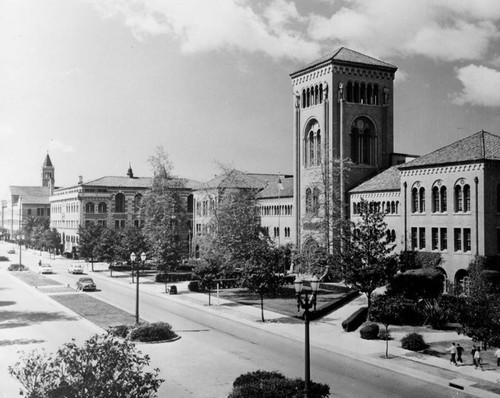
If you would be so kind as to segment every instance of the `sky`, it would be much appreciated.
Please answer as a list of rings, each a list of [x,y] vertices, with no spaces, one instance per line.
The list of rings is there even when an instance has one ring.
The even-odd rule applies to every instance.
[[[8,185],[41,185],[41,165],[48,152],[55,167],[56,187],[76,185],[79,175],[86,181],[109,175],[125,175],[130,163],[136,176],[152,176],[149,159],[161,145],[168,154],[176,175],[200,181],[208,180],[220,172],[220,164],[255,173],[293,173],[293,97],[290,74],[310,62],[342,46],[358,51],[398,66],[395,82],[395,152],[423,155],[482,129],[500,135],[500,1],[491,0],[105,0],[0,0],[0,198],[6,198]]]

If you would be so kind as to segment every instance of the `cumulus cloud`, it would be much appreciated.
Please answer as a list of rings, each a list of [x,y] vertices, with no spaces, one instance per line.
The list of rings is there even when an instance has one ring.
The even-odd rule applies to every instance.
[[[461,81],[463,88],[461,92],[455,95],[453,99],[454,103],[461,105],[468,104],[483,106],[494,107],[500,106],[500,92],[497,87],[500,87],[500,71],[483,66],[471,64],[456,70],[457,78]]]
[[[56,152],[71,153],[75,152],[75,148],[71,145],[66,144],[60,141],[55,139],[51,139],[49,145],[49,151],[52,152]]]

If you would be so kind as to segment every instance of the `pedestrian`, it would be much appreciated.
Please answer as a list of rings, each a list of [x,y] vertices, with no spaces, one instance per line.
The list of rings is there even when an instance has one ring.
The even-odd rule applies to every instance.
[[[474,355],[475,365],[476,370],[479,366],[480,367],[482,371],[483,369],[481,361],[481,351],[480,347],[477,347],[477,348]]]
[[[497,359],[497,366],[500,366],[500,348],[496,350],[494,354],[494,355]]]
[[[473,362],[473,365],[476,366],[475,354],[476,350],[476,346],[474,344],[472,347],[471,354]]]
[[[456,347],[457,354],[456,359],[457,363],[463,364],[462,355],[464,350],[462,346],[458,343]]]
[[[452,363],[456,366],[458,366],[456,359],[457,349],[455,343],[451,343],[453,344],[446,350],[449,351],[450,351],[451,355],[450,359],[450,363]]]
[[[42,263],[41,260],[39,260],[38,264],[40,267]]]

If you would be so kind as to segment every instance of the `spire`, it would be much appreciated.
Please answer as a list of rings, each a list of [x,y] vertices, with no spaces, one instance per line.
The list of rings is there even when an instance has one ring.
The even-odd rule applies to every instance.
[[[42,186],[48,187],[50,186],[54,187],[55,179],[55,169],[52,163],[49,155],[47,150],[47,154],[44,161],[42,168]]]
[[[48,151],[47,150],[47,154],[43,164],[43,167],[53,167]]]
[[[129,167],[127,173],[127,175],[130,177],[128,178],[132,178],[134,177],[130,162],[129,163]]]

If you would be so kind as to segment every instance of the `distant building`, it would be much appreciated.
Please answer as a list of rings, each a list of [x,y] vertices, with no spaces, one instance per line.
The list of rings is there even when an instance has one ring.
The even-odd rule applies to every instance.
[[[467,267],[475,256],[495,256],[500,254],[500,136],[482,131],[406,163],[390,168],[358,186],[350,191],[351,220],[357,220],[359,201],[363,198],[371,203],[371,210],[385,212],[385,220],[388,226],[388,234],[396,243],[398,251],[405,250],[439,253],[442,258],[440,269],[446,281],[466,291],[468,287]]]
[[[193,191],[195,211],[193,217],[194,232],[193,243],[193,255],[199,258],[200,242],[204,235],[210,233],[209,226],[222,194],[227,190],[251,190],[255,192],[260,212],[260,219],[261,225],[276,244],[281,245],[295,242],[295,226],[293,206],[293,177],[289,175],[269,174],[247,173],[236,170],[232,170],[204,183],[199,184]]]
[[[99,225],[105,228],[124,229],[127,225],[139,227],[144,226],[144,219],[141,213],[142,196],[151,188],[152,177],[134,177],[132,169],[128,169],[127,176],[107,176],[85,182],[81,178],[77,185],[56,189],[50,199],[51,209],[51,227],[56,228],[61,235],[64,252],[76,252],[79,244],[79,226],[86,226],[92,223]],[[189,207],[189,197],[194,182],[187,179],[183,190],[189,219],[193,211]],[[186,242],[186,256],[187,254],[191,234],[190,225],[180,229],[180,233]]]
[[[49,199],[51,194],[54,189],[55,177],[55,169],[48,154],[47,153],[42,166],[42,186],[9,186],[8,193],[8,198],[2,203],[2,227],[8,231],[6,239],[15,239],[18,233],[22,228],[25,221],[28,217],[36,217],[50,219],[50,203]]]

